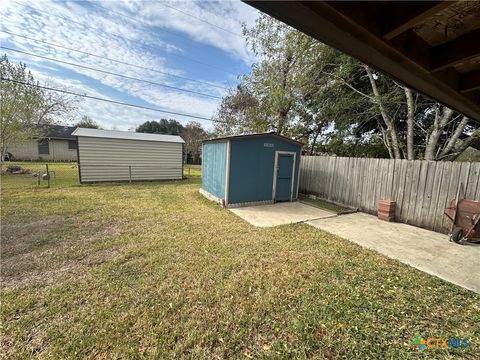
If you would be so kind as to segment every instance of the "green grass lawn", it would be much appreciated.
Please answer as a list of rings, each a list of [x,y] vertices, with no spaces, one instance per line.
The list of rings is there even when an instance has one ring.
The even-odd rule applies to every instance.
[[[467,337],[473,344],[480,344],[480,297],[470,292],[312,227],[299,224],[268,228],[255,228],[228,211],[207,201],[198,192],[200,181],[197,176],[181,181],[120,184],[74,185],[34,191],[21,183],[20,177],[4,176],[2,180],[2,264],[1,353],[8,358],[46,357],[61,358],[134,358],[138,357],[185,358],[342,358],[353,359],[376,358],[446,358],[459,357],[477,359],[480,355],[480,347],[476,345],[462,350],[419,350],[411,344],[416,337]]]

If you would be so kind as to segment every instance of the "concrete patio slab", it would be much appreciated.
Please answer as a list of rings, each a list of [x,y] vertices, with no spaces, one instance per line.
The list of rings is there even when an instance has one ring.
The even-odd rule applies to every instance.
[[[283,202],[285,203],[280,203],[265,205],[254,206],[235,208],[229,210],[251,224],[258,227],[268,227],[301,222],[316,219],[335,216],[337,214],[327,211],[299,202]]]
[[[331,218],[309,221],[308,224],[329,232],[368,248],[450,282],[474,291],[480,294],[480,245],[474,244],[460,245],[450,242],[447,235],[438,233],[401,223],[391,223],[379,220],[374,216],[363,213],[355,213]]]

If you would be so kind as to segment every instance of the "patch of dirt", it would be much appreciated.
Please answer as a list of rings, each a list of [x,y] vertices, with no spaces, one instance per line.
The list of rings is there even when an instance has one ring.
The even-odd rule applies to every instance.
[[[27,222],[10,223],[7,219],[2,221],[2,257],[3,259],[20,254],[25,252],[29,252],[49,242],[54,236],[56,231],[58,231],[60,227],[73,225],[76,219],[59,216],[49,216],[38,220]]]
[[[49,286],[68,278],[85,276],[90,268],[112,260],[121,255],[120,251],[114,248],[102,248],[99,244],[104,240],[119,235],[123,228],[122,222],[102,220],[85,221],[79,218],[73,217],[50,216],[43,219],[21,224],[2,224],[2,261],[1,272],[3,288],[19,287],[39,283]]]

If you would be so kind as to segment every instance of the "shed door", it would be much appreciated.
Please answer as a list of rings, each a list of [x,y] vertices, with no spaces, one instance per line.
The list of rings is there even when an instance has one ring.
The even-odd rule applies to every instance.
[[[276,184],[275,201],[290,201],[292,188],[294,158],[292,154],[278,154]]]

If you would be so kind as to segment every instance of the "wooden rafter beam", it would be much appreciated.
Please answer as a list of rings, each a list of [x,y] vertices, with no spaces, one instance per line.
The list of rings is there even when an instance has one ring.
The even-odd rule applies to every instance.
[[[385,12],[387,15],[383,20],[383,26],[382,37],[387,40],[391,40],[402,33],[414,27],[426,19],[435,14],[440,12],[453,3],[449,1],[413,2],[405,1],[400,2],[393,2],[385,4]]]
[[[435,47],[432,49],[431,66],[430,70],[435,71],[442,70],[448,67],[454,66],[460,63],[471,59],[480,55],[480,29],[477,29],[461,36],[451,41]]]
[[[479,69],[461,75],[460,78],[460,83],[459,87],[461,92],[469,92],[471,91],[480,89],[480,69]]]
[[[455,67],[446,67],[444,71],[431,72],[432,65],[436,65],[438,61],[443,60],[441,53],[439,58],[434,58],[433,49],[438,51],[439,47],[433,48],[422,38],[411,29],[404,32],[391,40],[386,40],[382,35],[385,13],[383,9],[387,1],[377,2],[369,1],[359,6],[358,2],[302,1],[263,1],[243,0],[260,10],[337,49],[379,70],[434,99],[464,114],[474,120],[480,122],[480,90],[460,92],[460,75]],[[478,46],[476,39],[465,47]],[[468,50],[461,50],[461,54]]]

